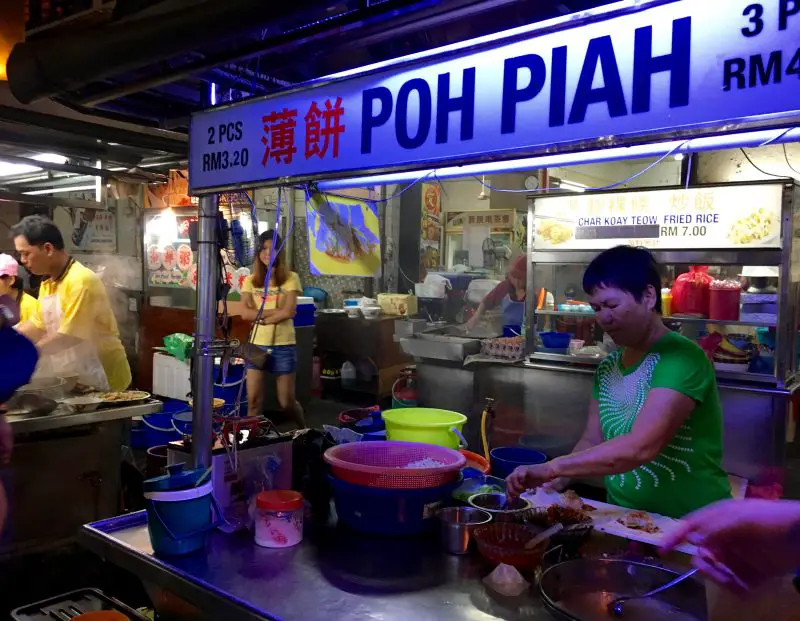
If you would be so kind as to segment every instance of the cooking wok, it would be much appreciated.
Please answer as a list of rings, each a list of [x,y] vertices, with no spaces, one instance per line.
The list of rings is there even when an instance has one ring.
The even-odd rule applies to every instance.
[[[58,406],[57,402],[49,398],[33,393],[18,393],[8,402],[8,416],[22,416],[35,417],[48,415],[54,411]]]
[[[543,572],[539,585],[540,596],[555,618],[566,621],[606,621],[613,618],[607,610],[607,605],[619,596],[643,594],[668,582],[679,575],[669,570],[641,563],[617,559],[577,559],[554,565]],[[652,598],[626,602],[623,619],[627,621],[707,621],[705,587],[700,581],[689,579]]]

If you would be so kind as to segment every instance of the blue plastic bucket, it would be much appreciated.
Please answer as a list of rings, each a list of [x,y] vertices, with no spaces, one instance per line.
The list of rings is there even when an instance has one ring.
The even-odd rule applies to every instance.
[[[419,535],[436,530],[437,526],[436,516],[439,510],[447,501],[461,481],[454,482],[441,487],[420,489],[387,489],[367,487],[348,483],[330,476],[337,516],[341,523],[356,531],[372,534],[394,536],[406,536]]]
[[[181,436],[175,429],[172,422],[173,413],[190,410],[185,402],[174,400],[164,400],[162,412],[142,416],[141,420],[135,421],[131,433],[131,447],[135,449],[147,449],[157,446],[166,445],[173,441],[180,440]]]
[[[246,385],[242,386],[246,376],[246,368],[244,364],[229,364],[224,383],[215,383],[213,389],[213,397],[224,400],[226,405],[225,408],[229,409],[234,406],[241,390],[241,400],[246,412],[247,396]],[[220,369],[217,364],[215,373]]]
[[[203,548],[208,534],[214,526],[212,520],[212,482],[208,481],[202,486],[176,490],[144,492],[148,522],[148,529],[152,547],[155,553],[170,556],[178,556],[192,553]]]
[[[173,414],[171,422],[176,432],[182,436],[192,435],[192,422],[193,414],[191,410],[187,412],[181,412]]]
[[[503,479],[510,475],[517,466],[527,465],[541,464],[548,461],[548,456],[538,450],[521,447],[498,447],[490,451],[491,473],[492,475]]]

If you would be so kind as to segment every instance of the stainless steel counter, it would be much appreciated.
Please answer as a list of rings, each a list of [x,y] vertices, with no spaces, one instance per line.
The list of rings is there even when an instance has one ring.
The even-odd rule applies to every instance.
[[[149,400],[148,402],[131,406],[99,409],[93,412],[75,413],[59,409],[46,416],[28,416],[8,415],[8,421],[11,425],[15,435],[55,430],[79,426],[97,424],[133,418],[139,416],[160,412],[163,404],[156,400]]]
[[[206,551],[184,558],[162,559],[153,556],[143,512],[84,526],[78,540],[103,558],[135,574],[143,581],[158,610],[167,618],[272,620],[289,621],[371,621],[391,619],[412,619],[416,621],[552,620],[533,588],[528,595],[510,600],[493,594],[480,582],[492,569],[477,556],[455,557],[441,553],[437,539],[397,539],[373,538],[328,528],[306,534],[306,540],[295,548],[273,550],[257,547],[250,532],[227,535],[217,532],[211,536]]]
[[[83,524],[120,514],[122,447],[130,444],[130,418],[160,411],[162,403],[154,400],[147,403],[126,407],[109,408],[80,414],[56,412],[42,417],[8,417],[16,440],[10,465],[0,468],[0,478],[9,497],[10,514],[0,549],[0,557],[17,556],[57,547],[73,539]]]

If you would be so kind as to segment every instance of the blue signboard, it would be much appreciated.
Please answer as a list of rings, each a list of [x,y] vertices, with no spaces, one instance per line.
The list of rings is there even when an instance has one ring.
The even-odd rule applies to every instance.
[[[337,79],[322,81],[272,96],[199,113],[192,118],[190,137],[190,184],[193,192],[293,179],[307,179],[329,173],[351,173],[472,162],[487,156],[506,158],[535,154],[550,146],[702,127],[724,128],[727,123],[743,120],[785,119],[800,114],[800,0],[682,0],[671,2],[623,2],[587,19],[563,20],[558,27],[531,26],[526,32],[512,31],[492,43],[455,52],[449,51]]]

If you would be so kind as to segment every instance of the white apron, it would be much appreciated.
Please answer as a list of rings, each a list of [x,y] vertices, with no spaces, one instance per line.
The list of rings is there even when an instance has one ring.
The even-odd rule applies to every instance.
[[[97,347],[94,343],[87,341],[82,342],[68,349],[40,357],[40,370],[43,375],[53,376],[70,375],[78,375],[80,383],[103,391],[110,390],[107,376],[97,353]],[[39,302],[45,327],[46,335],[50,337],[58,334],[63,317],[60,301],[57,293],[52,295],[40,297]]]

